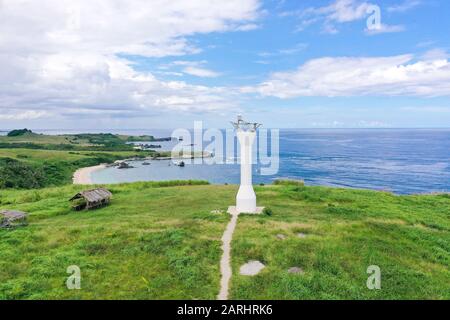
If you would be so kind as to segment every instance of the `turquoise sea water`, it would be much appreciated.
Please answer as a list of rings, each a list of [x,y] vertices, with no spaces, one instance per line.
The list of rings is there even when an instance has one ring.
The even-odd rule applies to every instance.
[[[308,185],[323,185],[393,191],[402,194],[450,191],[450,129],[321,129],[307,130],[280,130],[280,168],[276,174],[267,176],[261,175],[260,165],[254,165],[254,183],[269,183],[278,178],[288,178],[303,179]],[[140,162],[130,162],[136,168],[123,170],[109,168],[93,173],[92,178],[94,183],[111,183],[156,180],[191,179],[202,179],[218,184],[239,182],[239,165],[221,164],[223,165],[188,164],[183,168],[171,165],[169,161],[151,161],[151,165],[145,166]],[[138,134],[148,133],[157,136],[170,136],[170,131],[147,131]],[[172,146],[162,143],[166,150]]]

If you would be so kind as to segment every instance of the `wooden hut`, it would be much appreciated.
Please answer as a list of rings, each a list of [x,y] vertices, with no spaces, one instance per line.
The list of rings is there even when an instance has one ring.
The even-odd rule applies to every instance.
[[[19,211],[5,210],[1,210],[0,213],[0,227],[7,228],[24,225],[28,224],[27,223],[27,213]]]
[[[78,211],[86,209],[88,210],[98,208],[105,205],[109,203],[112,196],[112,193],[108,190],[104,188],[98,188],[96,189],[88,190],[80,192],[69,200],[74,202],[73,208]]]

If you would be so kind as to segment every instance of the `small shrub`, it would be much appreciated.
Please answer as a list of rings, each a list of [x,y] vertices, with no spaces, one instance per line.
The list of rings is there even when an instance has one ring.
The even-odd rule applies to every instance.
[[[273,214],[273,212],[271,208],[264,208],[263,210],[263,214],[268,216],[272,216]]]
[[[279,185],[296,186],[304,186],[305,184],[303,180],[291,179],[276,179],[273,184],[275,185]]]
[[[144,182],[145,186],[149,188],[153,187],[157,188],[162,187],[166,187],[187,186],[209,185],[210,183],[207,181],[203,180],[169,180],[165,181],[158,181]]]

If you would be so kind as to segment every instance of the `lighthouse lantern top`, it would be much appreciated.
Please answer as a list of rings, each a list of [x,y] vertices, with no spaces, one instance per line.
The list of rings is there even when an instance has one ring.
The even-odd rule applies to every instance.
[[[247,131],[254,132],[263,124],[256,123],[252,123],[244,121],[241,115],[238,115],[237,120],[236,122],[231,122],[234,128],[239,131]]]

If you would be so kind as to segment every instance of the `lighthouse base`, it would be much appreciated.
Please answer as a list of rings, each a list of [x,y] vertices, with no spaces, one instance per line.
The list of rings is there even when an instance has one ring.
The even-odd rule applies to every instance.
[[[256,196],[252,185],[241,185],[237,194],[236,199],[236,206],[238,211],[241,212],[254,212],[256,209]]]
[[[261,214],[264,208],[256,206],[256,197],[255,193],[251,184],[247,185],[241,185],[237,194],[236,199],[236,206],[229,207],[228,212],[233,215],[234,214],[246,213],[249,214]]]
[[[241,212],[238,211],[236,206],[229,206],[227,212],[231,215],[238,215],[242,213],[243,214],[260,214],[263,212],[264,208],[265,207],[256,207],[256,209],[252,212],[241,211]]]

